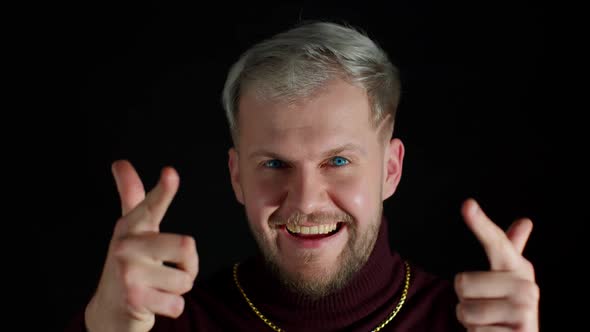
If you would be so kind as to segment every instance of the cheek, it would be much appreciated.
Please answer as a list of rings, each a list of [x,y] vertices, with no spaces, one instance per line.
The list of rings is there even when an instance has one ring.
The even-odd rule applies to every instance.
[[[257,224],[266,224],[266,222],[270,216],[280,205],[281,199],[284,195],[284,186],[280,177],[260,176],[248,176],[248,181],[245,181],[243,187],[246,209],[249,220]]]
[[[378,184],[371,177],[358,175],[340,179],[330,184],[332,200],[337,204],[339,208],[352,215],[359,223],[364,224],[373,217],[373,213],[380,203],[379,196],[380,190]]]

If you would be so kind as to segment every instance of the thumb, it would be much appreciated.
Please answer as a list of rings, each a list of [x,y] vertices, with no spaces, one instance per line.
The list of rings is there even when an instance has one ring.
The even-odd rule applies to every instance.
[[[516,221],[512,224],[506,232],[508,238],[515,248],[519,254],[522,254],[525,246],[532,231],[533,225],[532,221],[528,218],[524,218]]]
[[[145,199],[145,189],[136,171],[130,162],[126,160],[117,160],[112,165],[111,169],[115,180],[121,203],[122,215],[125,215]]]

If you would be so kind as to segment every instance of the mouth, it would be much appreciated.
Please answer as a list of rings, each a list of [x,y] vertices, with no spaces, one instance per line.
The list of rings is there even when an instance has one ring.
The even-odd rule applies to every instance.
[[[309,226],[291,225],[286,225],[285,229],[286,229],[289,234],[293,236],[305,239],[319,239],[329,237],[333,235],[339,231],[343,223],[340,222],[331,224]]]
[[[312,226],[294,225],[289,225],[283,226],[287,234],[296,239],[300,240],[311,241],[315,241],[329,238],[335,235],[343,228],[344,222],[337,222],[337,223],[317,225]]]

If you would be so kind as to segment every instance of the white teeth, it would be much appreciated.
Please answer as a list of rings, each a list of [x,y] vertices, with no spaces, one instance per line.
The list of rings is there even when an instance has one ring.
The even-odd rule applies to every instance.
[[[312,226],[310,229],[310,234],[318,234],[318,226]]]
[[[289,225],[286,226],[288,230],[292,233],[310,235],[323,234],[327,234],[333,231],[337,228],[337,224],[335,222],[334,224],[324,225],[309,226]]]

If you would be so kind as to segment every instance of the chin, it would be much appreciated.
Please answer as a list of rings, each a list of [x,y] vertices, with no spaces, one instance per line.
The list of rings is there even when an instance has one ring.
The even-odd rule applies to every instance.
[[[336,229],[324,234],[309,237],[304,235],[294,234],[284,226],[272,229],[261,227],[255,237],[269,267],[275,276],[289,289],[296,293],[315,299],[323,297],[339,290],[346,286],[367,261],[375,243],[378,231],[378,223],[371,224],[360,234],[355,223],[340,223]]]
[[[323,297],[341,288],[344,283],[338,278],[339,272],[333,265],[328,266],[320,264],[312,264],[299,267],[286,267],[282,268],[275,265],[275,272],[283,284],[292,291],[301,295],[314,299]]]
[[[287,259],[277,259],[278,257],[274,255],[265,255],[267,263],[271,270],[281,282],[285,286],[293,292],[309,298],[313,300],[324,297],[343,288],[354,276],[366,261],[366,259],[360,260],[347,251],[347,246],[339,255],[331,257],[321,257],[318,252],[308,251],[300,254],[295,264],[285,264],[286,261],[294,262],[293,258]]]

